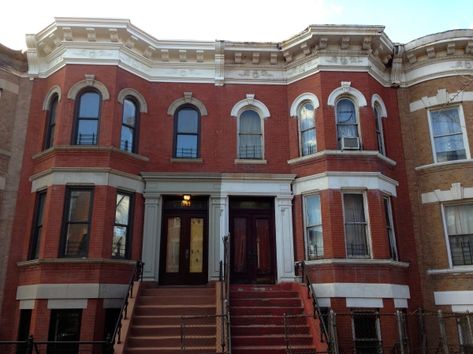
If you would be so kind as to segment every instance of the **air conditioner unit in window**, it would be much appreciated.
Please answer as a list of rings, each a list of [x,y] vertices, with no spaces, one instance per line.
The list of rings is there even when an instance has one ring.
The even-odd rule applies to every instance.
[[[341,149],[344,150],[359,150],[360,148],[360,142],[359,137],[342,137],[341,140]]]

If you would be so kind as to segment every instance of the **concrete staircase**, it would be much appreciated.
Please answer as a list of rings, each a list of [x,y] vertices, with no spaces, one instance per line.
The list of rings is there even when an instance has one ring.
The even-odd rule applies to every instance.
[[[187,320],[185,328],[186,338],[184,343],[187,353],[204,353],[215,352],[216,334],[216,322],[215,317],[205,317],[216,314],[216,296],[214,287],[158,287],[143,282],[141,292],[138,298],[125,348],[125,354],[174,354],[181,353],[181,316],[195,316],[195,318]]]
[[[284,322],[283,313],[301,316],[291,319],[291,341],[292,353],[309,354],[316,353],[309,327],[304,312],[303,304],[298,292],[293,290],[288,285],[232,285],[230,291],[231,335],[233,354],[286,354],[286,344],[284,336]]]

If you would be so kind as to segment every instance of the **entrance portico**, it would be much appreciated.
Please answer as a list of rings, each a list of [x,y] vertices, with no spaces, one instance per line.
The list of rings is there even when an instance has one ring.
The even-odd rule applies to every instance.
[[[163,237],[166,237],[163,227],[164,206],[163,201],[170,196],[181,196],[185,194],[202,199],[208,198],[208,223],[207,234],[203,236],[207,241],[203,243],[207,248],[204,267],[208,269],[208,280],[217,280],[219,275],[219,264],[223,256],[223,237],[228,234],[232,237],[230,230],[230,199],[234,197],[243,197],[247,200],[262,198],[272,201],[273,215],[270,226],[274,229],[274,239],[272,247],[275,251],[274,261],[271,265],[277,282],[294,280],[294,266],[292,211],[292,197],[291,184],[296,176],[291,174],[210,174],[188,173],[153,173],[148,172],[142,173],[145,183],[145,207],[143,245],[142,259],[145,263],[144,276],[146,280],[160,282],[160,273]]]

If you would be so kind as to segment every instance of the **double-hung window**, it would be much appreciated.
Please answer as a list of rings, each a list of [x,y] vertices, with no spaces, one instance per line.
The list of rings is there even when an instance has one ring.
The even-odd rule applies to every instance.
[[[263,159],[263,137],[261,117],[253,110],[246,110],[241,113],[239,120],[238,142],[239,150],[239,159]]]
[[[93,192],[92,188],[68,188],[66,196],[66,204],[63,230],[62,251],[62,255],[66,257],[86,257],[88,254],[88,249],[90,229],[90,224],[92,208]]]
[[[46,190],[38,192],[37,194],[35,211],[31,242],[30,246],[29,255],[29,259],[35,259],[39,258],[39,252],[42,233],[43,228],[44,208],[46,197]]]
[[[121,150],[129,152],[137,152],[137,135],[138,113],[138,108],[137,104],[134,99],[130,97],[126,97],[123,102],[122,121],[121,133],[120,148]]]
[[[322,258],[324,254],[323,243],[322,223],[321,212],[320,199],[320,195],[308,195],[304,197],[305,217],[305,230],[307,250],[306,249],[308,259],[311,260]]]
[[[370,257],[370,249],[368,239],[368,224],[365,210],[364,195],[361,193],[344,193],[343,196],[344,216],[345,232],[345,237],[347,257]]]
[[[376,102],[373,109],[374,109],[375,121],[376,133],[378,150],[380,154],[385,155],[386,155],[385,143],[384,140],[383,123],[381,113],[380,105]]]
[[[56,113],[59,99],[56,93],[52,98],[50,102],[47,117],[46,127],[43,146],[44,149],[48,149],[54,145],[54,140],[56,121]]]
[[[112,246],[112,257],[128,258],[129,256],[130,233],[132,204],[133,199],[131,194],[123,192],[117,192],[116,200],[115,217]]]
[[[298,111],[300,138],[300,146],[301,156],[306,156],[315,153],[317,150],[316,136],[315,117],[315,112],[314,105],[310,102],[306,102],[300,106],[299,113]]]
[[[434,162],[441,162],[465,159],[469,158],[469,152],[467,148],[467,144],[465,126],[461,107],[451,107],[443,109],[429,111],[430,125],[434,158]]]
[[[386,226],[387,239],[389,244],[390,255],[391,259],[398,261],[399,259],[396,242],[394,227],[392,209],[391,198],[388,196],[384,196],[383,201],[385,214]]]
[[[100,112],[100,108],[101,96],[96,90],[87,90],[80,94],[78,101],[78,105],[76,109],[75,125],[74,144],[77,145],[96,145],[98,142],[98,136]]]
[[[451,262],[453,266],[473,265],[473,203],[468,204],[452,205],[444,206],[445,223],[448,240],[450,251]]]
[[[183,106],[176,112],[175,119],[175,139],[174,143],[175,147],[174,154],[174,158],[183,158],[194,159],[199,157],[199,149],[200,143],[199,139],[200,131],[200,113],[194,106]]]
[[[355,105],[352,100],[346,98],[342,98],[337,102],[336,107],[336,114],[337,136],[339,147],[343,149],[359,149],[359,143],[358,120]]]

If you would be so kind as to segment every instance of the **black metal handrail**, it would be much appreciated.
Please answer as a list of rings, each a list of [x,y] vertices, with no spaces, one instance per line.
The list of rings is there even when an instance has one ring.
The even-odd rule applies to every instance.
[[[229,241],[229,234],[223,237],[224,250],[223,259],[220,263],[220,272],[219,277],[221,289],[220,290],[220,298],[221,306],[223,317],[221,323],[221,343],[222,352],[231,353],[230,312],[230,300],[229,296],[230,292],[229,288],[230,280],[230,264]]]
[[[127,319],[128,313],[128,309],[129,299],[133,298],[134,284],[135,281],[142,281],[143,275],[143,271],[144,263],[139,260],[136,263],[133,274],[130,278],[128,285],[128,289],[126,294],[123,300],[120,313],[118,317],[117,322],[115,329],[111,338],[107,338],[107,340],[110,344],[112,348],[115,343],[120,344],[121,342],[121,335],[122,323],[123,319]]]
[[[319,303],[311,282],[309,276],[305,272],[305,261],[301,261],[296,263],[296,268],[300,268],[302,273],[302,282],[304,282],[307,288],[308,294],[307,293],[308,298],[312,300],[313,314],[312,313],[313,318],[319,320],[319,324],[321,331],[321,339],[327,343],[328,347],[328,352],[332,353],[334,349],[334,340],[330,334],[326,325],[325,319],[320,309]]]

